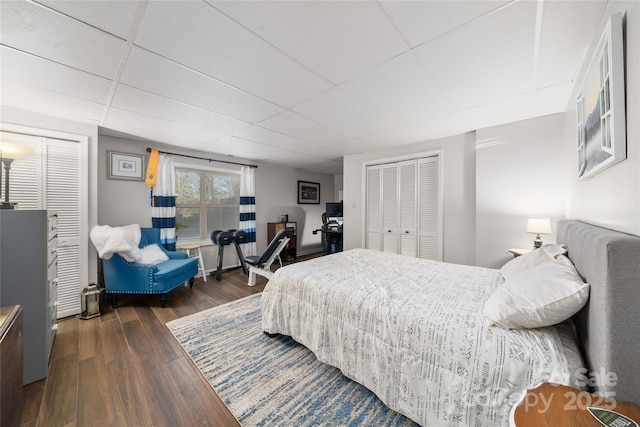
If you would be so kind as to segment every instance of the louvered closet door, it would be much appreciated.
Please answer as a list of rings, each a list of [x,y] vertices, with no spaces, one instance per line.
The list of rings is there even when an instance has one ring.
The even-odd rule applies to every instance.
[[[418,160],[418,244],[418,257],[423,258],[437,260],[442,260],[441,242],[442,236],[441,230],[442,226],[440,195],[439,193],[440,185],[439,181],[440,177],[438,157],[433,157]]]
[[[405,255],[417,257],[417,220],[416,216],[417,198],[417,186],[416,182],[417,164],[416,160],[412,160],[399,163],[399,241],[400,242],[399,253]]]
[[[58,318],[66,317],[80,312],[80,300],[78,291],[80,287],[80,256],[81,252],[80,237],[80,205],[81,201],[79,188],[80,178],[80,165],[81,159],[80,144],[67,141],[47,139],[47,164],[46,185],[47,193],[46,197],[48,210],[58,211]]]
[[[13,162],[10,173],[10,200],[18,203],[18,209],[44,209],[58,212],[58,285],[57,289],[58,303],[57,314],[59,319],[80,313],[80,301],[79,294],[81,278],[87,276],[87,250],[86,243],[81,242],[81,201],[84,187],[82,183],[81,173],[83,169],[81,144],[73,141],[52,139],[36,136],[2,132],[1,136],[4,141],[26,145],[33,149],[23,160]]]
[[[398,163],[382,165],[382,250],[386,252],[398,253],[399,243],[398,233],[399,229],[398,216]]]
[[[366,189],[366,238],[365,247],[370,249],[381,250],[382,241],[381,236],[382,225],[381,220],[382,216],[381,207],[381,166],[368,166],[366,172],[367,176]]]

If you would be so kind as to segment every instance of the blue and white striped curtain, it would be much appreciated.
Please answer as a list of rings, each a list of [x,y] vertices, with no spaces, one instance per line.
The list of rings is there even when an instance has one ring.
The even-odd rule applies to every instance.
[[[255,168],[243,166],[241,170],[240,191],[239,222],[239,229],[244,231],[248,234],[249,242],[243,245],[242,250],[244,255],[257,255],[256,240],[256,220],[255,197]]]
[[[153,189],[152,222],[153,228],[160,228],[160,232],[161,242],[167,250],[176,251],[175,221],[176,212],[175,170],[172,155],[159,154],[157,176],[155,185]]]

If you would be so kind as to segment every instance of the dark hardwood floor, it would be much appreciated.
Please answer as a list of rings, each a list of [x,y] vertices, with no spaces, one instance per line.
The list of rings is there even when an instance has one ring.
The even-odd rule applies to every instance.
[[[264,289],[267,280],[259,275],[256,287],[247,287],[247,278],[239,268],[225,273],[219,283],[210,275],[207,282],[197,278],[192,289],[181,286],[169,294],[166,308],[162,308],[158,296],[119,296],[117,308],[106,307],[103,316],[87,320],[68,318],[59,322],[47,378],[25,386],[21,426],[198,426],[238,426],[237,422],[165,326],[166,322],[260,292]],[[297,258],[300,262],[323,254],[319,253]]]

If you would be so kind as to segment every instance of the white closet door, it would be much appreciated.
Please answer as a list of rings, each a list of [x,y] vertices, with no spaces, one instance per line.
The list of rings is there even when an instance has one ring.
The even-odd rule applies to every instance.
[[[79,142],[46,138],[32,135],[26,135],[8,132],[1,132],[2,140],[28,146],[34,150],[23,159],[13,162],[10,173],[10,200],[18,203],[18,209],[44,209],[58,212],[58,283],[57,292],[58,302],[57,315],[59,319],[81,313],[79,292],[82,277],[86,278],[88,265],[86,239],[79,238],[86,233],[80,230],[83,226],[81,202],[86,187],[82,184],[83,159],[82,148]]]
[[[401,254],[415,257],[417,254],[417,220],[416,216],[417,198],[417,186],[416,182],[417,164],[415,160],[399,162],[399,197],[400,201],[399,206],[399,239],[400,243],[399,252]]]
[[[382,241],[381,236],[382,225],[381,221],[382,217],[381,206],[381,170],[380,166],[368,166],[366,172],[366,238],[365,247],[369,249],[381,250]]]
[[[399,247],[398,201],[399,196],[398,189],[398,163],[382,165],[382,250],[386,252],[398,253]]]
[[[442,234],[441,230],[442,226],[441,204],[440,200],[439,165],[438,157],[418,159],[418,257],[423,258],[437,260],[442,260]]]
[[[80,170],[81,159],[80,144],[67,141],[47,139],[47,155],[46,194],[47,209],[58,212],[58,318],[66,317],[81,312],[79,293],[81,276],[80,271],[80,254],[86,254],[86,248],[80,246],[81,224],[80,214],[81,210],[80,178]]]

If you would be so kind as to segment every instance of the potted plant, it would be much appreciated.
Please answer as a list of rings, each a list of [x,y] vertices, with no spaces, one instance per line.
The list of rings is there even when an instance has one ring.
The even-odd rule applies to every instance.
[[[180,230],[187,228],[187,226],[185,223],[179,222],[180,223],[176,223],[175,228],[176,238],[177,240]]]

